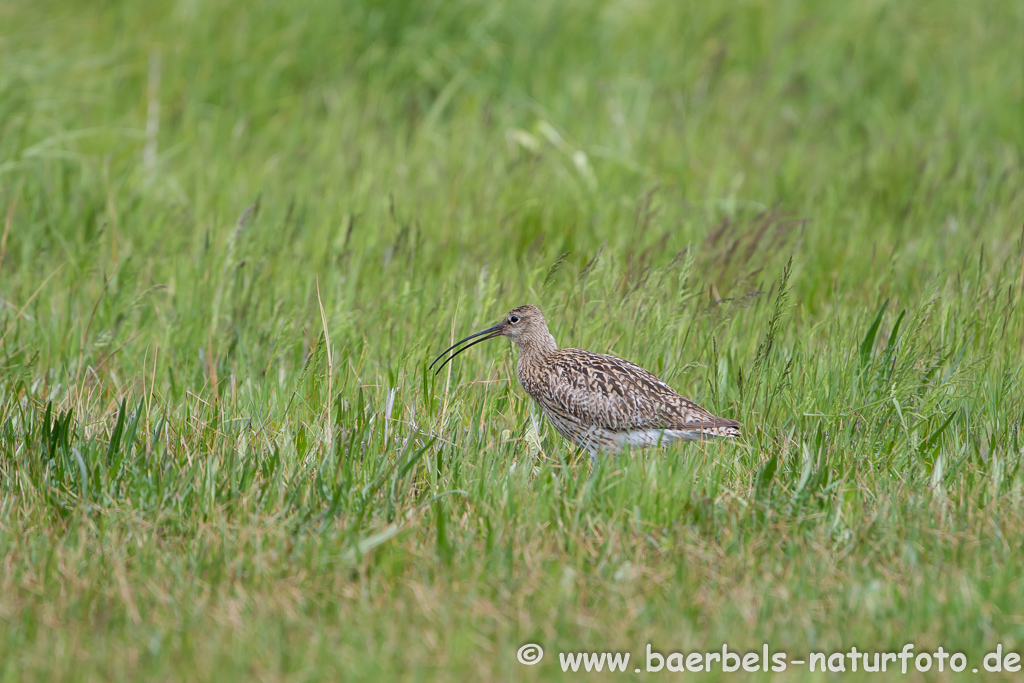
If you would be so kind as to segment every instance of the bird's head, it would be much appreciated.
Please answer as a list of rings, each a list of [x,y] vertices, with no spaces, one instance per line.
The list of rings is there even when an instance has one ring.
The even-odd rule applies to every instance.
[[[505,336],[523,348],[534,346],[553,349],[557,347],[547,328],[546,320],[539,308],[533,305],[524,305],[511,310],[499,324],[468,336],[454,344],[443,352],[431,363],[431,368],[450,351],[455,350],[437,369],[436,374],[450,361],[463,351],[476,344],[498,336]],[[470,340],[476,340],[459,348],[457,347]]]

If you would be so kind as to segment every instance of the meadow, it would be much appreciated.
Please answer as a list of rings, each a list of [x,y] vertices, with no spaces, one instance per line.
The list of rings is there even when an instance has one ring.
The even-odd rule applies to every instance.
[[[558,652],[628,650],[639,668],[648,643],[662,653],[713,650],[811,652],[934,650],[961,652],[975,668],[994,647],[1024,653],[1024,87],[1024,5],[1014,0],[823,3],[806,0],[702,2],[545,0],[91,2],[5,0],[0,17],[0,680],[562,680]],[[549,427],[515,380],[516,348],[503,339],[476,346],[434,376],[425,366],[445,347],[526,302],[543,308],[558,344],[622,356],[643,365],[712,412],[744,423],[744,438],[624,453],[592,462]],[[515,655],[526,642],[544,646],[541,663],[524,667]],[[790,666],[786,678],[818,680],[805,666]],[[934,669],[907,680],[958,678]]]

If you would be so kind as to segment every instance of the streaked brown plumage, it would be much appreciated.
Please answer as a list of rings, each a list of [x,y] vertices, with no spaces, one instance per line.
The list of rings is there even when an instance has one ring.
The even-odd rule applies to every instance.
[[[589,452],[592,458],[599,452],[617,452],[627,445],[640,447],[651,446],[677,441],[692,441],[712,436],[735,437],[740,435],[740,423],[713,415],[682,396],[647,370],[631,362],[616,357],[573,348],[559,349],[539,308],[527,304],[511,310],[500,324],[465,338],[442,353],[430,366],[468,340],[479,338],[456,351],[438,367],[438,372],[449,361],[470,346],[497,336],[506,336],[520,346],[517,373],[522,387],[539,405],[557,431],[563,436]]]

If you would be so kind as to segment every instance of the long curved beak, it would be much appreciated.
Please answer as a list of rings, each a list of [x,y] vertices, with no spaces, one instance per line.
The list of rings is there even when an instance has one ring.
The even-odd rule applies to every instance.
[[[440,364],[435,372],[435,376],[440,372],[443,367],[455,357],[467,349],[477,344],[495,337],[502,335],[502,325],[500,324],[473,334],[457,342],[439,355],[427,368],[431,368],[449,352],[458,347],[465,342],[478,337],[483,337],[459,349]]]

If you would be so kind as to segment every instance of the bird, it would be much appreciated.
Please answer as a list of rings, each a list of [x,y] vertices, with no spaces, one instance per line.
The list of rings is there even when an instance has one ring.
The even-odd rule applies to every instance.
[[[524,391],[538,403],[543,413],[561,436],[588,452],[593,462],[600,453],[616,454],[626,447],[651,447],[679,441],[695,441],[715,437],[739,438],[742,424],[734,420],[718,417],[684,397],[643,367],[618,357],[574,348],[560,349],[550,333],[543,312],[535,305],[524,305],[511,310],[499,324],[468,336],[445,350],[429,365],[430,369],[450,352],[455,351],[436,369],[435,376],[451,360],[471,346],[503,335],[519,346],[517,376]]]

